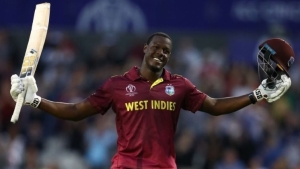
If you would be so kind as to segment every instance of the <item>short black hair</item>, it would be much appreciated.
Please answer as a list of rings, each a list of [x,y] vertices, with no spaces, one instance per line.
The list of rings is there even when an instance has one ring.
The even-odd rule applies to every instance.
[[[167,34],[162,32],[158,32],[154,33],[148,37],[146,44],[149,45],[149,44],[155,35],[156,36],[160,36],[170,39],[172,41],[171,37]]]

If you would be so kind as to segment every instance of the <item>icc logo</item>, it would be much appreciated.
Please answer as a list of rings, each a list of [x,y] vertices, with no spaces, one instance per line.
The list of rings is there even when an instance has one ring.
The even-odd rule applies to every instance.
[[[136,91],[136,87],[134,85],[130,84],[126,87],[126,90],[127,94],[125,94],[129,96],[133,96],[138,93],[134,91]]]

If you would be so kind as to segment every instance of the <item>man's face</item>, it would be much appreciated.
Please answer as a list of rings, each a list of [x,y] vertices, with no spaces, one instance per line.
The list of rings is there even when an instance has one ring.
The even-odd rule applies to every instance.
[[[146,64],[152,71],[157,72],[161,70],[167,63],[169,59],[171,53],[172,43],[170,39],[162,36],[154,36],[149,44],[145,44],[144,49],[144,54],[145,52],[144,58],[144,62],[145,60]]]

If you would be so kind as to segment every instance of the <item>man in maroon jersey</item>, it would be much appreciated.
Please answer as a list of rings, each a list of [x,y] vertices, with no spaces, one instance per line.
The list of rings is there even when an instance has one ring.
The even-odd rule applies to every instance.
[[[180,109],[188,110],[192,112],[201,111],[214,115],[219,115],[231,113],[258,101],[265,99],[269,102],[275,101],[281,97],[290,86],[291,83],[290,78],[283,74],[280,80],[282,83],[277,83],[274,89],[263,87],[266,83],[266,79],[254,92],[237,97],[219,98],[212,98],[200,91],[187,79],[181,76],[172,74],[163,68],[170,58],[172,47],[172,40],[166,33],[158,32],[151,35],[144,46],[144,58],[141,67],[133,67],[123,75],[111,77],[91,95],[79,103],[68,103],[54,102],[44,99],[36,95],[37,88],[34,77],[27,77],[21,80],[17,75],[13,75],[11,79],[12,84],[10,93],[15,101],[18,95],[27,88],[26,93],[25,103],[42,110],[62,119],[77,121],[99,113],[105,114],[110,107],[116,114],[116,126],[118,135],[117,146],[117,151],[112,160],[112,169],[123,169],[127,168],[134,169],[177,169],[175,161],[174,137]]]

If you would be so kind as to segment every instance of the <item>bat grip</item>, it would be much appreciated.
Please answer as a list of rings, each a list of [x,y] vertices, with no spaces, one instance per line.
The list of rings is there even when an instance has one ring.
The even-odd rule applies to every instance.
[[[24,92],[23,92],[19,94],[17,100],[13,114],[11,118],[11,122],[14,123],[18,120],[19,116],[24,100]]]

